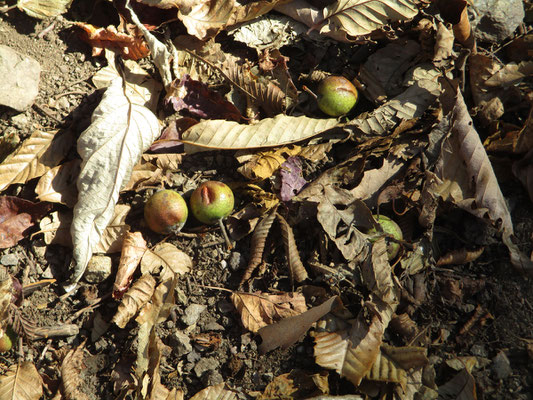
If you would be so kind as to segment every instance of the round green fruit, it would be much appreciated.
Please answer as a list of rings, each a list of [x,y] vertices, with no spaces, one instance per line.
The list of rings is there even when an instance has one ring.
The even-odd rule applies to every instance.
[[[403,234],[401,229],[399,225],[394,221],[388,217],[383,215],[373,215],[374,219],[379,223],[382,229],[385,234],[392,237],[397,240],[403,240]],[[387,251],[389,260],[394,259],[397,255],[400,248],[400,244],[389,240],[387,247]],[[370,236],[371,243],[378,239],[382,234],[373,228],[366,233]]]
[[[8,351],[11,350],[14,341],[16,341],[17,337],[17,336],[13,330],[9,326],[5,329],[6,330],[2,332],[3,334],[0,338],[0,353],[3,353]]]
[[[160,234],[167,234],[179,232],[184,226],[188,216],[188,209],[185,201],[180,194],[172,190],[162,190],[157,192],[149,199],[144,208],[144,218],[146,223],[151,230]]]
[[[234,205],[234,196],[232,191],[228,186],[221,182],[215,181],[209,181],[201,184],[192,194],[190,200],[190,205],[192,213],[199,222],[211,225],[216,223],[227,216],[232,212]]]
[[[336,117],[347,114],[355,105],[358,99],[358,92],[354,85],[347,79],[341,76],[330,76],[321,81],[318,88],[317,99],[320,110],[329,116]]]

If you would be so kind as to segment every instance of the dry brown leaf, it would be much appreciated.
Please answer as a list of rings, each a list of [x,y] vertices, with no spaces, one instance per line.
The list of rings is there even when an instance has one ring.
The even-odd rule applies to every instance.
[[[454,264],[464,264],[475,260],[480,257],[483,253],[485,248],[481,246],[481,248],[473,250],[468,250],[467,248],[463,248],[449,252],[439,258],[435,266],[440,266]]]
[[[360,40],[360,36],[369,34],[375,30],[383,27],[390,21],[406,20],[414,17],[418,12],[415,3],[410,0],[374,0],[370,1],[350,0],[340,0],[336,1],[322,10],[315,9],[306,0],[297,0],[284,5],[276,6],[275,10],[287,15],[305,24],[310,28],[341,42],[349,42]]]
[[[361,272],[364,284],[373,294],[391,306],[396,306],[398,299],[398,295],[391,274],[391,269],[388,258],[386,242],[384,238],[380,238],[373,243],[371,253],[364,264],[361,268]]]
[[[297,117],[279,115],[273,118],[266,118],[253,125],[239,124],[233,121],[217,120],[202,121],[189,129],[183,134],[182,141],[187,144],[208,149],[221,149],[232,150],[248,148],[260,148],[286,145],[313,137],[337,125],[338,121],[334,119],[316,119],[303,116]]]
[[[49,0],[45,1],[39,0],[17,0],[17,7],[33,18],[44,19],[52,17],[56,17],[66,12],[69,8],[73,0]]]
[[[450,398],[460,400],[477,400],[476,385],[474,378],[468,371],[464,369],[456,375],[449,381],[443,385],[440,386],[438,390],[439,398]]]
[[[53,168],[46,172],[39,180],[35,190],[39,200],[64,204],[71,208],[75,205],[77,199],[78,193],[76,182],[80,169],[81,160],[75,159]]]
[[[289,2],[292,0],[259,0],[242,5],[237,2],[233,12],[228,22],[228,26],[234,25],[253,20],[254,19],[271,11],[276,5],[280,4],[284,4]]]
[[[506,65],[498,71],[492,76],[486,80],[485,84],[490,87],[497,87],[501,86],[506,87],[517,84],[522,80],[527,77],[533,75],[533,61],[525,61],[518,64],[512,63]]]
[[[118,299],[122,298],[123,293],[128,289],[135,271],[147,249],[147,244],[140,232],[127,232],[124,238],[121,255],[113,289],[113,298]]]
[[[329,394],[328,373],[325,371],[315,374],[308,373],[302,370],[297,369],[288,373],[277,376],[268,384],[264,391],[257,399],[260,400],[283,399],[291,399],[295,400],[312,398],[323,395]]]
[[[162,169],[164,172],[169,171],[174,172],[178,171],[183,158],[183,154],[175,154],[169,153],[171,154],[143,154],[142,159],[153,164],[158,168]]]
[[[245,159],[246,163],[237,169],[245,177],[250,180],[257,181],[263,180],[272,176],[286,160],[290,156],[297,156],[301,151],[301,147],[294,145],[292,146],[286,146],[275,150],[263,152],[258,152],[251,156],[251,159]],[[246,156],[235,156],[239,162],[243,162],[244,157],[249,158]]]
[[[139,278],[125,294],[112,320],[119,328],[124,328],[131,318],[136,315],[140,308],[150,300],[155,290],[156,282],[154,278],[149,274],[144,274]]]
[[[136,319],[139,324],[149,323],[151,325],[164,322],[168,317],[174,306],[175,306],[174,293],[175,286],[177,282],[176,275],[160,283],[156,288],[150,302],[144,305]]]
[[[276,216],[280,224],[284,246],[285,248],[286,256],[288,260],[291,282],[295,282],[299,283],[307,279],[308,277],[307,271],[301,261],[299,253],[294,236],[291,226],[288,223],[280,214],[276,213]]]
[[[4,334],[3,330],[7,321],[9,309],[13,296],[13,282],[11,276],[8,271],[4,266],[0,266],[0,338]]]
[[[155,273],[160,268],[162,268],[160,278],[163,282],[169,278],[173,278],[175,274],[186,274],[192,267],[192,259],[185,253],[180,250],[175,246],[169,243],[160,243],[151,250],[146,251],[141,260],[141,270],[143,274],[148,273]]]
[[[284,319],[277,323],[265,326],[258,331],[262,339],[262,343],[259,347],[259,353],[264,354],[279,347],[285,349],[297,342],[307,331],[314,323],[341,304],[340,299],[335,295],[320,305],[312,308],[307,311],[295,316]]]
[[[61,364],[61,375],[62,379],[61,384],[61,391],[66,399],[88,400],[88,396],[79,389],[83,384],[83,379],[81,379],[80,375],[85,366],[83,362],[84,354],[83,355],[86,341],[83,341],[79,346],[74,349],[70,349],[64,358]]]
[[[446,27],[441,21],[437,21],[437,25],[436,40],[433,61],[439,63],[446,60],[450,60],[453,54],[453,47],[454,37],[452,33]]]
[[[250,260],[242,278],[239,286],[241,286],[250,279],[257,266],[261,263],[268,234],[276,216],[277,207],[275,207],[267,214],[263,218],[256,226],[253,233],[250,246],[251,250]]]
[[[191,7],[180,8],[178,12],[178,18],[182,21],[190,35],[196,36],[199,40],[204,40],[210,37],[214,37],[219,31],[226,26],[231,16],[235,6],[235,0],[203,0],[197,2]]]
[[[7,157],[0,165],[0,192],[8,186],[15,183],[25,183],[29,180],[41,176],[53,167],[56,167],[65,156],[74,143],[74,139],[73,134],[68,133],[57,134],[57,131],[51,132],[35,131],[29,138],[25,140],[19,149]]]
[[[404,338],[406,342],[410,342],[414,338],[418,331],[417,325],[410,317],[408,313],[402,313],[404,314],[394,315],[391,321],[389,326],[397,333]]]
[[[304,296],[299,293],[269,294],[261,293],[251,293],[235,292],[231,294],[231,299],[235,307],[240,314],[242,323],[245,328],[255,333],[261,328],[276,322],[282,319],[301,314],[307,310]]]
[[[138,191],[146,187],[152,187],[160,185],[165,179],[163,171],[151,162],[147,161],[143,154],[143,157],[134,167],[132,171],[131,177],[129,181],[124,187],[121,191],[126,191],[133,190]]]
[[[468,0],[438,0],[437,4],[441,16],[443,20],[453,25],[453,32],[457,41],[474,52],[476,47],[475,40],[469,20],[467,10]]]
[[[208,387],[195,394],[190,400],[236,400],[237,396],[235,392],[227,389],[225,383],[220,383],[220,384]]]
[[[494,57],[482,54],[475,54],[468,58],[469,68],[469,72],[472,96],[476,105],[479,106],[492,99],[495,95],[494,90],[490,90],[486,85],[486,81],[498,71],[502,66],[500,62]]]
[[[400,384],[402,388],[405,388],[407,383],[407,375],[405,370],[396,363],[385,353],[382,350],[378,355],[375,361],[365,377],[366,379],[383,382],[391,382]]]
[[[39,400],[43,394],[42,379],[33,363],[29,361],[25,361],[19,364],[13,364],[4,374],[0,376],[0,400]]]

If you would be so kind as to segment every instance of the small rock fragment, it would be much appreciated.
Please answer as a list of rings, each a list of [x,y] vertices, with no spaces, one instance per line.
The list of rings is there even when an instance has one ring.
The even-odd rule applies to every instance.
[[[213,386],[224,382],[224,378],[222,376],[218,371],[214,370],[209,370],[211,371],[207,371],[202,377],[201,380],[205,387]]]
[[[189,326],[196,324],[196,323],[200,317],[201,313],[206,309],[206,305],[195,304],[191,304],[185,309],[184,314],[181,318],[182,322]]]
[[[0,105],[7,106],[21,112],[30,107],[33,103],[38,93],[41,68],[39,63],[31,57],[20,54],[7,46],[0,45],[0,77],[8,77],[8,79],[0,79]]]
[[[493,363],[491,368],[494,375],[498,380],[508,378],[512,373],[512,369],[510,365],[510,361],[502,350],[493,358]]]
[[[92,283],[97,284],[102,282],[110,276],[112,271],[112,260],[110,257],[103,255],[94,255],[89,262],[85,273],[84,278],[88,283]]]
[[[0,259],[0,264],[4,265],[5,266],[14,266],[18,264],[19,259],[17,255],[15,254],[4,254]]]
[[[516,29],[523,20],[525,15],[524,6],[522,0],[473,0],[474,6],[468,8],[469,12],[469,18],[477,40],[494,43],[500,43],[512,35]]]
[[[192,348],[191,342],[189,336],[184,333],[180,331],[174,331],[168,338],[169,344],[173,349],[177,357],[180,357],[191,352]]]
[[[195,375],[199,378],[203,377],[202,376],[205,372],[217,369],[220,365],[219,361],[215,358],[211,357],[204,357],[199,360],[196,364],[194,368]]]

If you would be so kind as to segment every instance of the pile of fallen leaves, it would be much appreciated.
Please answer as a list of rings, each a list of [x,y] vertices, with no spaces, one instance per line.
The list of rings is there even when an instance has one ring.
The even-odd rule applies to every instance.
[[[103,94],[86,130],[36,131],[0,164],[0,189],[6,191],[35,180],[35,197],[0,196],[0,248],[10,248],[31,234],[43,235],[45,243],[72,248],[71,277],[58,285],[69,295],[75,293],[93,255],[121,253],[113,291],[88,307],[92,310],[112,297],[119,302],[112,320],[93,318],[89,340],[97,340],[113,324],[122,329],[137,323],[136,356],[126,355],[112,376],[117,398],[183,399],[180,388],[166,388],[161,382],[160,364],[164,350],[156,328],[169,317],[175,303],[175,288],[196,262],[173,242],[162,237],[155,246],[147,246],[145,230],[135,231],[125,222],[133,208],[125,201],[132,192],[145,193],[155,188],[174,187],[170,178],[188,157],[223,152],[235,158],[241,180],[229,182],[238,200],[233,214],[225,221],[235,247],[250,243],[248,265],[239,275],[239,287],[226,288],[245,330],[261,335],[260,353],[289,347],[309,334],[314,339],[314,362],[325,370],[333,370],[353,384],[353,394],[402,398],[475,398],[475,385],[467,367],[440,388],[422,372],[428,367],[427,343],[412,316],[420,302],[406,284],[435,266],[466,263],[480,256],[484,249],[462,247],[448,254],[437,254],[432,246],[435,221],[443,207],[460,208],[496,228],[516,271],[531,275],[533,262],[515,244],[511,216],[486,150],[514,157],[513,172],[532,194],[529,154],[533,147],[531,112],[521,127],[504,122],[511,112],[531,108],[531,89],[526,83],[533,64],[520,58],[520,38],[510,42],[509,64],[477,47],[466,13],[466,1],[422,2],[413,0],[331,1],[325,8],[302,0],[262,0],[241,4],[231,0],[128,0],[114,2],[121,25],[100,28],[81,21],[71,24],[92,47],[94,56],[106,57],[108,63],[92,79]],[[328,118],[319,112],[308,88],[332,72],[320,69],[318,56],[309,54],[307,70],[292,71],[288,48],[310,40],[318,48],[336,42],[360,46],[372,43],[370,55],[356,65],[341,61],[365,100],[344,118]],[[58,382],[40,374],[30,359],[10,366],[0,378],[0,399],[40,399],[44,390],[55,398],[79,399],[85,340],[80,346],[62,351]],[[0,330],[13,329],[23,341],[79,334],[77,324],[63,324],[61,332],[35,325],[21,314],[21,297],[49,281],[23,287],[3,269],[0,290]],[[305,385],[312,385],[313,396],[329,394],[327,374],[307,375],[301,370],[275,378],[259,398],[292,398]],[[282,242],[286,265],[283,290],[262,291],[274,277],[266,272],[273,245]],[[19,1],[18,7],[34,18],[55,17],[67,11],[71,1],[55,0],[44,6],[32,1]],[[404,239],[368,236],[368,230],[379,229],[374,216],[383,212],[400,222]],[[236,398],[245,394],[222,384],[201,390],[193,399]],[[153,76],[140,66],[139,59],[152,62],[160,76]],[[400,244],[400,253],[389,261],[387,246],[394,241]],[[248,51],[230,52],[232,45]],[[484,144],[477,128],[484,129]]]

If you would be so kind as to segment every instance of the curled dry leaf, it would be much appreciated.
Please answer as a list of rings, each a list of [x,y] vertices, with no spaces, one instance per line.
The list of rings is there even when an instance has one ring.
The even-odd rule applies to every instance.
[[[474,52],[475,52],[475,39],[469,20],[467,9],[468,1],[466,0],[439,0],[436,2],[440,13],[444,21],[451,23],[453,26],[453,32],[456,40]]]
[[[81,372],[85,369],[85,365],[83,363],[83,353],[86,343],[84,340],[79,346],[74,349],[69,350],[69,351],[64,358],[61,364],[61,374],[62,378],[61,387],[61,391],[66,399],[71,399],[88,400],[88,396],[79,389],[83,384],[83,380],[80,376]]]
[[[227,25],[235,6],[235,0],[205,0],[194,4],[190,7],[181,7],[178,12],[178,17],[183,23],[187,29],[188,33],[202,40],[215,36],[218,31]]]
[[[273,223],[277,213],[277,206],[267,214],[263,218],[257,225],[254,230],[251,241],[251,252],[250,260],[239,285],[242,286],[246,281],[250,279],[253,273],[262,260],[264,248],[265,248],[267,236]]]
[[[13,295],[13,282],[11,276],[8,271],[4,266],[0,266],[0,333],[3,335],[2,329],[5,328],[5,323],[7,323],[9,308],[12,301]]]
[[[261,328],[288,317],[298,315],[307,310],[304,296],[299,293],[269,294],[259,293],[250,293],[236,292],[231,294],[231,300],[237,310],[240,314],[242,323],[244,327],[252,332],[256,332]]]
[[[148,273],[157,273],[159,268],[163,268],[160,276],[163,281],[169,278],[173,278],[175,274],[186,274],[192,267],[192,259],[185,253],[180,250],[175,246],[169,243],[160,243],[154,247],[154,249],[146,251],[143,256],[141,262],[141,270],[143,274]]]
[[[83,132],[78,140],[78,151],[83,161],[77,184],[79,192],[78,201],[74,209],[71,230],[73,246],[72,277],[64,289],[68,292],[73,290],[86,269],[87,264],[99,241],[103,232],[113,218],[114,207],[117,202],[121,188],[129,181],[133,167],[140,159],[143,152],[148,149],[159,133],[159,124],[156,116],[147,108],[134,102],[125,95],[122,79],[116,78],[106,91],[100,103],[93,113],[91,125]]]
[[[74,142],[74,136],[70,133],[62,133],[60,134],[56,131],[51,132],[35,131],[29,138],[25,140],[19,149],[7,157],[0,165],[0,192],[8,186],[15,183],[25,183],[33,178],[40,177],[52,168],[58,165],[60,161],[64,158]]]
[[[349,42],[360,40],[360,36],[367,35],[376,30],[385,26],[390,21],[396,21],[407,20],[414,17],[418,12],[415,2],[411,0],[373,0],[369,1],[351,0],[340,0],[336,1],[322,10],[315,9],[305,0],[296,0],[284,5],[276,6],[275,10],[290,16],[322,34],[341,42]]]
[[[128,33],[118,32],[116,28],[111,25],[106,28],[99,28],[87,23],[81,22],[72,22],[82,30],[81,39],[89,44],[92,48],[92,55],[97,56],[101,55],[104,49],[109,49],[114,51],[121,55],[121,57],[127,60],[138,60],[148,56],[150,52],[139,31],[135,29],[133,35]]]
[[[42,379],[34,364],[29,361],[25,361],[19,364],[13,364],[4,374],[0,376],[0,399],[3,400],[38,400],[43,396]]]
[[[195,394],[190,400],[236,400],[237,398],[236,393],[226,388],[226,383],[220,383],[220,384],[208,387]]]
[[[75,183],[79,175],[81,160],[75,159],[53,168],[44,174],[39,180],[35,190],[39,200],[64,204],[71,208],[75,205],[78,196],[78,192]]]
[[[129,288],[133,275],[143,256],[147,249],[147,244],[140,232],[128,232],[125,236],[123,242],[121,255],[113,289],[113,298],[118,299],[122,298],[125,291]]]
[[[480,257],[483,253],[485,248],[481,246],[481,248],[473,250],[469,250],[464,248],[447,253],[438,259],[436,266],[440,266],[454,264],[464,264],[475,260]]]
[[[117,311],[112,320],[119,328],[124,328],[131,318],[136,315],[140,308],[150,300],[155,290],[156,282],[154,278],[149,274],[145,274],[140,277],[124,295],[122,301],[117,310]]]
[[[382,351],[378,355],[375,361],[365,377],[365,379],[376,381],[398,383],[403,388],[405,388],[407,383],[407,372],[396,363]]]
[[[302,370],[296,369],[289,373],[280,375],[276,377],[268,384],[263,393],[257,400],[280,399],[294,399],[313,398],[329,394],[328,372],[324,371],[316,374],[310,374]]]
[[[202,121],[187,130],[183,135],[182,141],[187,144],[212,149],[234,149],[270,147],[284,145],[308,139],[337,125],[338,121],[334,119],[316,119],[303,116],[297,117],[279,115],[273,118],[266,118],[253,125],[239,124],[233,121],[217,120]]]
[[[46,1],[36,0],[17,0],[17,8],[22,10],[31,17],[40,19],[44,19],[58,16],[66,12],[70,6],[73,0],[50,0]]]
[[[276,213],[276,216],[280,224],[282,235],[284,245],[287,259],[288,259],[291,281],[299,283],[307,279],[308,277],[307,271],[301,261],[297,246],[291,226],[288,223],[280,214]]]
[[[250,180],[260,181],[270,177],[275,173],[286,160],[288,156],[295,156],[299,154],[301,150],[300,146],[293,145],[291,146],[286,146],[272,151],[258,152],[248,158],[248,155],[241,156],[237,156],[237,160],[246,163],[242,166],[237,169],[243,176]]]

